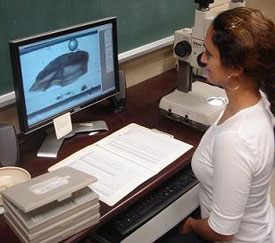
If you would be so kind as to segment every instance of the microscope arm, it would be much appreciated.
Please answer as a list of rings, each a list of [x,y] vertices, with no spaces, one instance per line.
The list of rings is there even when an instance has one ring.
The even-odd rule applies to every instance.
[[[177,89],[183,92],[187,93],[192,90],[193,75],[192,70],[190,63],[184,61],[178,60],[178,70],[176,79],[177,81]]]

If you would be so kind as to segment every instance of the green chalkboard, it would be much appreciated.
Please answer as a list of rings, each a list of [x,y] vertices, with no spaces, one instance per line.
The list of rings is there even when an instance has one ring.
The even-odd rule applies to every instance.
[[[192,0],[0,0],[0,95],[13,91],[13,86],[8,44],[9,40],[20,38],[60,28],[110,16],[116,16],[118,19],[118,43],[119,53],[129,50],[163,38],[172,35],[174,30],[186,27],[191,27],[193,23],[195,5]]]

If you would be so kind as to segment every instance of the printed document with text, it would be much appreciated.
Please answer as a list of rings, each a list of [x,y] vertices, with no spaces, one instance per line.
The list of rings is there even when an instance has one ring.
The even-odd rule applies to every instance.
[[[99,195],[99,199],[110,206],[112,206],[128,194],[138,186],[159,172],[189,150],[193,146],[178,140],[170,137],[166,135],[157,133],[149,129],[134,123],[132,123],[91,145],[84,148],[49,168],[49,172],[63,166],[69,166],[95,176],[98,180],[89,186]]]

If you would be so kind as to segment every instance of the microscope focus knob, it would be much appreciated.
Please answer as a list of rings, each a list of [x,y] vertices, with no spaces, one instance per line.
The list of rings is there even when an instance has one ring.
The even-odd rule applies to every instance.
[[[199,66],[199,67],[204,68],[202,67],[206,67],[206,63],[202,62],[201,60],[203,53],[204,52],[200,53],[197,57],[197,62]]]
[[[189,42],[184,40],[184,41],[179,42],[175,45],[174,50],[175,54],[180,57],[182,57],[189,56],[191,52],[192,49],[190,44]]]

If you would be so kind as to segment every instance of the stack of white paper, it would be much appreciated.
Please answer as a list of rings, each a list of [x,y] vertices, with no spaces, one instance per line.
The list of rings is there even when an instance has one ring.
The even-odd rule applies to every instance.
[[[132,123],[97,142],[77,152],[53,166],[49,168],[49,172],[63,166],[69,166],[92,175],[97,178],[98,181],[89,186],[98,194],[100,200],[111,206],[113,205],[141,184],[156,174],[190,149],[192,146],[165,134],[160,133],[136,124]]]

